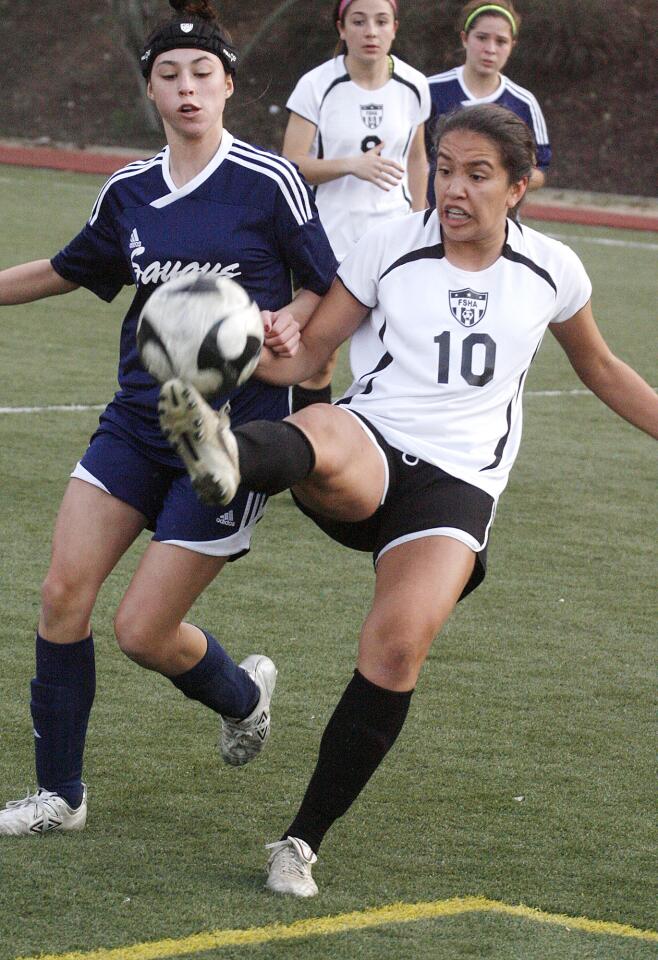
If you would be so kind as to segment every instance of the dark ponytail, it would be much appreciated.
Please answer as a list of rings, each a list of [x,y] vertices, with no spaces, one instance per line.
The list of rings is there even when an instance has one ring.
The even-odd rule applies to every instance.
[[[209,21],[218,20],[218,14],[210,0],[169,0],[170,5],[177,13]]]

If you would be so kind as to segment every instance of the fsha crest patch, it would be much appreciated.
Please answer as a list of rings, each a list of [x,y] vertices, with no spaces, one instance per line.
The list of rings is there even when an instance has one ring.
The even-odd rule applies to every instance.
[[[376,129],[381,123],[383,119],[383,104],[369,103],[371,104],[360,105],[361,119],[368,129]]]
[[[472,327],[481,321],[485,315],[488,303],[488,293],[481,293],[468,288],[455,291],[449,291],[449,302],[451,313],[463,327]]]

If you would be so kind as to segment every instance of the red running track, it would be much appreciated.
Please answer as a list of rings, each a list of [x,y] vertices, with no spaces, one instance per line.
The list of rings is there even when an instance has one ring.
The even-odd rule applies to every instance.
[[[82,173],[109,175],[132,160],[144,158],[144,153],[117,152],[107,153],[48,147],[10,146],[0,144],[0,164],[56,169]],[[585,204],[579,205],[566,205],[545,204],[531,200],[523,204],[523,212],[526,217],[540,220],[635,230],[658,231],[658,216],[616,208],[600,207]]]

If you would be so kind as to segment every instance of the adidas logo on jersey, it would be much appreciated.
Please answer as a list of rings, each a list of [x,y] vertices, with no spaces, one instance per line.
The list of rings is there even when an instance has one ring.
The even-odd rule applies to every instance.
[[[131,233],[129,243],[129,249],[133,250],[141,246],[141,242],[138,235],[136,228],[134,228]]]
[[[234,515],[233,510],[230,510],[216,518],[216,522],[223,525],[228,526],[235,526]]]

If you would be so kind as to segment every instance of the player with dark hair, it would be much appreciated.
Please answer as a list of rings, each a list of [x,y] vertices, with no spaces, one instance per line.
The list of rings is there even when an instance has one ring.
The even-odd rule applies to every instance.
[[[317,764],[299,810],[280,840],[272,844],[267,885],[274,891],[305,897],[318,892],[310,870],[326,832],[350,807],[394,743],[404,723],[418,676],[433,641],[459,600],[477,587],[484,577],[489,530],[521,441],[522,393],[529,367],[548,326],[582,380],[604,403],[635,426],[658,438],[658,398],[650,385],[610,351],[595,323],[590,302],[591,284],[577,254],[559,242],[513,221],[507,216],[525,192],[535,162],[533,137],[525,124],[508,109],[486,104],[449,117],[437,142],[436,208],[383,224],[365,236],[339,266],[338,277],[303,331],[300,348],[294,358],[280,358],[265,349],[258,374],[271,383],[289,383],[308,376],[349,336],[354,383],[336,405],[312,405],[270,428],[260,421],[230,428],[228,413],[211,411],[194,389],[174,379],[161,389],[161,422],[197,481],[201,480],[218,503],[230,497],[238,480],[270,495],[290,487],[298,506],[337,542],[373,553],[376,575],[373,604],[361,629],[357,667],[322,736]],[[181,449],[182,433],[191,440],[195,457]]]
[[[145,44],[140,67],[163,123],[168,145],[152,159],[130,163],[107,180],[82,231],[51,260],[39,260],[0,272],[0,304],[18,304],[86,287],[108,302],[126,285],[135,285],[135,295],[123,322],[118,373],[119,390],[104,412],[87,450],[73,472],[57,517],[50,565],[43,587],[36,645],[36,675],[31,685],[38,791],[0,811],[0,834],[18,835],[82,829],[88,804],[82,777],[83,748],[96,685],[91,616],[100,586],[144,528],[154,533],[115,615],[115,632],[121,650],[142,666],[162,673],[186,696],[202,703],[222,717],[221,752],[225,762],[238,766],[257,756],[270,731],[269,705],[277,674],[273,662],[254,654],[238,666],[211,634],[183,620],[194,602],[225,565],[246,553],[267,497],[242,485],[226,508],[206,507],[197,499],[183,465],[161,434],[157,414],[158,386],[140,364],[135,337],[137,320],[148,297],[158,285],[175,276],[188,273],[237,278],[263,311],[268,346],[281,355],[292,356],[298,345],[299,329],[334,278],[336,263],[306,185],[290,162],[236,139],[222,126],[226,100],[232,95],[238,55],[209,2],[171,2],[176,14],[156,28]],[[287,388],[253,381],[217,400],[230,403],[237,423],[253,418],[277,421],[289,412]],[[300,289],[292,303],[291,272]]]
[[[510,0],[500,0],[493,3],[471,0],[459,12],[458,29],[466,60],[463,65],[429,77],[431,104],[431,115],[426,128],[426,146],[430,167],[428,194],[430,204],[434,203],[433,185],[436,166],[433,142],[439,119],[455,110],[478,104],[491,103],[506,107],[519,116],[533,132],[537,146],[536,162],[530,176],[528,190],[535,190],[544,185],[551,158],[551,150],[545,118],[535,96],[528,90],[510,80],[502,72],[518,41],[521,19]]]
[[[283,144],[283,154],[297,164],[308,183],[313,184],[320,217],[339,262],[370,227],[386,219],[426,207],[427,171],[423,133],[430,106],[427,80],[423,75],[390,52],[398,27],[398,0],[340,0],[335,4],[333,18],[340,40],[335,57],[303,75],[286,103],[290,113]],[[333,357],[321,372],[301,386],[293,388],[293,410],[313,402],[331,402],[331,374],[336,361]]]

